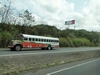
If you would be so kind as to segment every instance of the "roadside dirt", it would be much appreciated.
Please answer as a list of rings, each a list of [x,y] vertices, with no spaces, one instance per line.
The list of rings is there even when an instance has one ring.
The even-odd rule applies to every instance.
[[[26,55],[28,56],[24,55],[16,56],[4,57],[0,57],[0,75],[16,75],[21,72],[25,71],[34,70],[34,71],[38,69],[45,68],[52,66],[58,65],[61,64],[68,63],[72,62],[79,61],[91,58],[100,57],[100,51],[85,51],[87,52],[82,52],[66,53],[59,53],[47,54],[31,55]]]

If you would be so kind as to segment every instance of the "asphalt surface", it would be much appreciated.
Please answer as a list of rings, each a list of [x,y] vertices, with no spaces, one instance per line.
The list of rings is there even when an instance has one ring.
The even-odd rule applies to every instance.
[[[6,48],[8,49],[2,48],[0,50],[0,57],[9,56],[23,55],[31,55],[35,54],[33,55],[37,54],[41,54],[54,53],[59,53],[70,52],[74,52],[85,51],[89,51],[100,50],[100,47],[78,47],[76,48],[61,48],[52,50],[48,50],[34,49],[22,49],[22,51],[10,51],[10,49]]]
[[[90,61],[78,64],[79,65],[75,65],[67,68],[62,68],[64,69],[59,70],[46,74],[47,75],[67,75],[65,74],[70,75],[100,75],[100,59],[97,59]]]
[[[93,58],[91,59],[81,61],[73,62],[74,63],[69,63],[61,65],[48,68],[36,71],[35,73],[35,71],[31,71],[18,74],[19,75],[100,75],[100,58],[96,58],[96,59]]]
[[[67,64],[56,66],[49,68],[44,69],[36,71],[31,71],[24,73],[18,74],[21,75],[100,75],[100,58],[96,59],[91,59],[80,61]],[[24,55],[36,55],[40,54],[55,53],[59,53],[72,52],[87,51],[91,51],[100,50],[100,47],[78,47],[76,48],[61,48],[52,50],[48,50],[34,49],[24,49],[21,51],[10,51],[10,49],[1,48],[0,51],[0,57],[9,56]]]

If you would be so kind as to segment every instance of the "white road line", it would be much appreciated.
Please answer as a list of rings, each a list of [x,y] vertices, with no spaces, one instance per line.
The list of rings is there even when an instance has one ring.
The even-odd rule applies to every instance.
[[[39,54],[45,54],[49,53],[47,54],[54,53],[63,53],[68,52],[66,53],[71,52],[80,52],[78,51],[55,51],[57,52],[51,51],[53,52],[41,52],[37,53],[39,52],[35,53],[22,53],[16,54],[12,54],[0,55],[0,57],[9,56],[15,56],[22,55],[26,55]],[[81,53],[83,51],[82,49]],[[84,51],[85,51],[85,50],[84,49]],[[86,49],[86,51],[87,51],[87,50]]]
[[[67,70],[77,67],[88,64],[96,61],[100,60],[100,59],[95,59],[95,60],[84,63],[80,64],[67,68],[62,69],[51,73],[46,74],[46,75],[50,75],[61,72]]]
[[[35,54],[33,55],[38,54],[48,54],[53,53],[51,54],[56,53],[65,53],[67,51],[59,51],[57,52],[41,52],[37,53],[39,52],[35,53],[22,53],[16,54],[12,54],[0,55],[0,57],[8,56],[12,56],[25,55],[30,55]],[[70,51],[69,50],[69,52],[70,52]]]
[[[56,52],[52,51],[53,52],[43,52],[31,53],[22,53],[16,54],[12,54],[0,55],[0,57],[8,56],[12,56],[25,55],[30,55],[35,54],[33,55],[38,54],[49,54],[53,53],[51,54],[56,53],[63,53],[68,52],[66,53],[70,52],[72,51],[57,51]],[[72,52],[79,52],[77,51],[73,51]],[[19,52],[20,52],[20,51],[19,50]]]

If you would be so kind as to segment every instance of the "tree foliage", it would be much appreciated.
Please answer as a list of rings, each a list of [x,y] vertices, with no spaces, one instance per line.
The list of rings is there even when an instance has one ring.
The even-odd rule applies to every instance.
[[[71,29],[67,30],[69,29],[63,30],[58,29],[54,26],[46,25],[41,24],[41,25],[28,26],[22,25],[17,25],[2,23],[0,23],[0,47],[6,47],[9,40],[14,39],[16,39],[18,34],[21,33],[34,35],[49,36],[54,37],[58,37],[60,40],[60,46],[63,47],[73,47],[88,46],[100,46],[100,41],[99,37],[100,39],[100,34],[99,32],[95,32],[91,31],[91,32],[84,30],[85,31],[81,30],[69,30]]]

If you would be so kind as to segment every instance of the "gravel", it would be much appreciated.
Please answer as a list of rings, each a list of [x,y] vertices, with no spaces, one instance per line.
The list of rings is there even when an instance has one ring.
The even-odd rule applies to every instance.
[[[45,68],[52,66],[58,65],[60,64],[69,63],[77,61],[79,61],[91,58],[100,57],[100,51],[84,51],[86,52],[82,52],[66,53],[61,53],[45,54],[30,55],[26,55],[12,56],[4,57],[0,57],[0,75],[16,75],[21,72],[25,71],[34,70],[34,71],[38,69]]]

